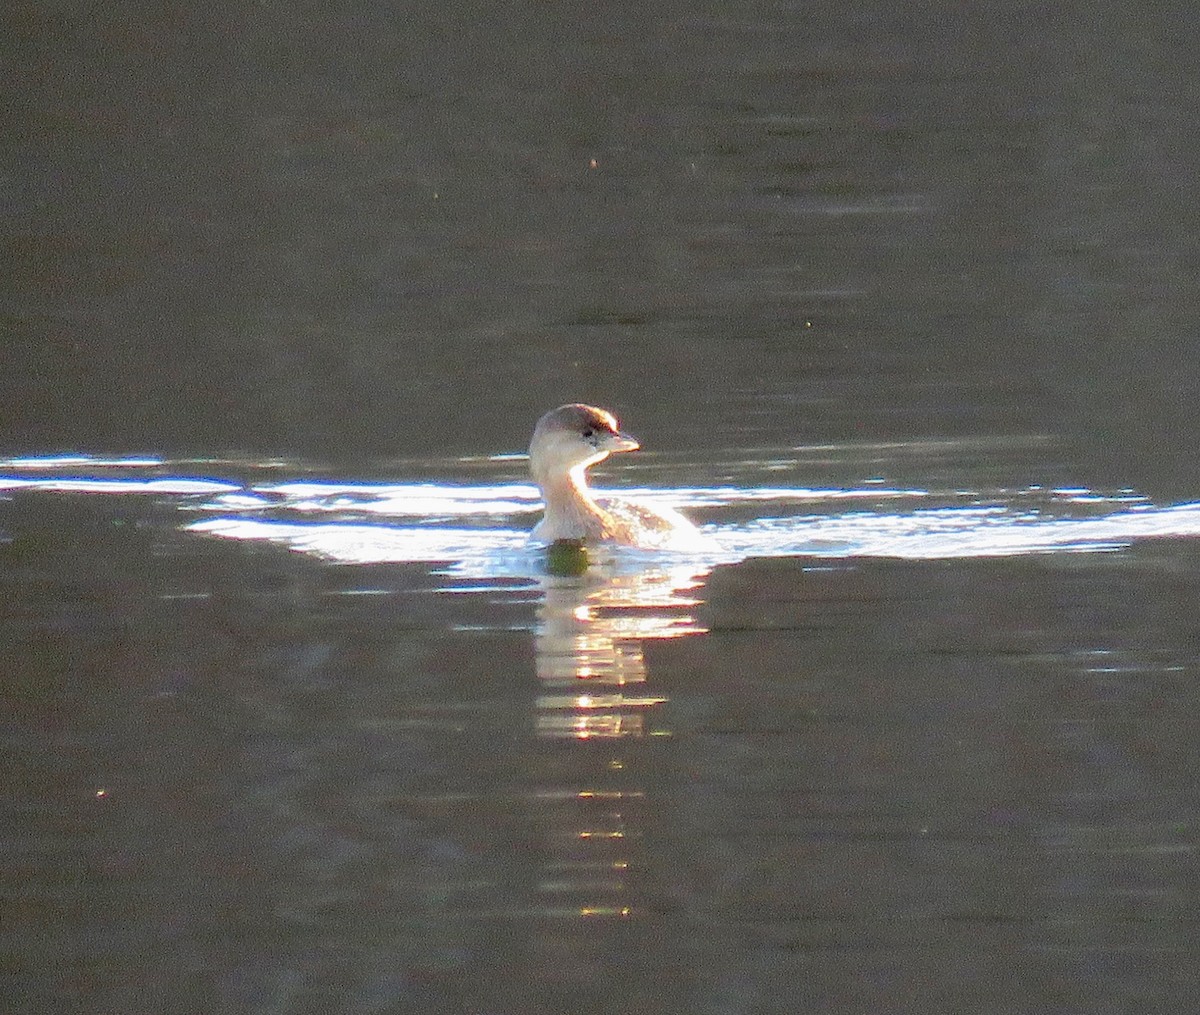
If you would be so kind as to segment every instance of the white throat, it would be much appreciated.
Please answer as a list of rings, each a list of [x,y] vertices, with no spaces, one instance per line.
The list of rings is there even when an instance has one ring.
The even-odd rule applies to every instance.
[[[533,537],[548,542],[564,539],[583,539],[597,536],[603,531],[605,515],[588,490],[585,470],[593,461],[586,461],[564,472],[535,474],[535,480],[542,494],[545,508],[543,517],[533,531]],[[593,460],[600,460],[607,455],[601,453]]]

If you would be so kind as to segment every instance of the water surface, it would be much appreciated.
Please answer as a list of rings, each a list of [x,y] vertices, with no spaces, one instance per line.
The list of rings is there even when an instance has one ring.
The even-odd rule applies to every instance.
[[[524,542],[537,508],[517,458],[414,462],[394,480],[328,476],[295,462],[22,459],[0,468],[6,682],[14,774],[8,842],[14,994],[28,1010],[134,1009],[420,1011],[776,1011],[864,1004],[920,992],[936,1011],[970,1007],[984,995],[1011,1012],[1059,981],[1081,1005],[1170,995],[1161,975],[1189,963],[1195,800],[1193,705],[1198,508],[1155,504],[1135,491],[991,484],[1006,455],[977,470],[978,446],[789,448],[710,465],[720,485],[693,484],[700,463],[648,455],[610,479],[688,510],[719,548],[706,556],[596,552],[582,574],[560,574]],[[920,487],[891,478],[932,453],[939,482]],[[799,475],[856,481],[791,485]]]
[[[199,5],[11,3],[0,49],[7,82],[0,162],[0,680],[5,714],[0,974],[5,1008],[23,1012],[500,1013],[1177,1013],[1196,1007],[1197,625],[1200,413],[1195,16],[1119,5],[803,4],[323,4],[217,1]],[[612,408],[649,450],[604,473],[600,485],[681,507],[703,526],[715,549],[685,558],[599,553],[576,575],[525,545],[537,508],[518,453],[543,411],[576,398]]]

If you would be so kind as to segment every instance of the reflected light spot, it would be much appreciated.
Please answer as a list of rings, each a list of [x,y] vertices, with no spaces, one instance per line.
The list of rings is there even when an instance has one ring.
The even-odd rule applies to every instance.
[[[107,790],[103,788],[100,788],[95,791],[96,798],[103,798],[107,796]]]
[[[616,907],[594,906],[584,906],[579,908],[579,915],[584,918],[611,917],[628,918],[632,913],[632,909],[628,906]]]
[[[60,455],[33,456],[12,458],[2,464],[16,468],[35,469],[39,468],[48,469],[69,466],[87,465],[99,467],[153,467],[163,465],[163,459],[152,457],[96,458],[86,455],[77,455],[66,454]]]

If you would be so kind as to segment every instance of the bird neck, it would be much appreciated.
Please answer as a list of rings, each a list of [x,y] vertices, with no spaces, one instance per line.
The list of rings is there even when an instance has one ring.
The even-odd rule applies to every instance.
[[[598,523],[602,523],[604,513],[592,496],[586,482],[585,467],[581,465],[566,472],[535,477],[544,501],[545,509],[543,518],[538,528],[540,534],[551,540],[583,538],[596,533]]]

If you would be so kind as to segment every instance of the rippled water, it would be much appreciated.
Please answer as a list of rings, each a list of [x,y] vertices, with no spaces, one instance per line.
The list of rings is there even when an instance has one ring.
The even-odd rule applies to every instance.
[[[698,568],[770,556],[940,558],[994,556],[1052,551],[1117,549],[1138,538],[1200,534],[1200,504],[1156,505],[1130,488],[1109,491],[1053,486],[898,488],[883,477],[869,477],[852,486],[820,488],[783,485],[779,479],[800,469],[815,449],[780,449],[767,459],[704,463],[712,471],[732,481],[719,486],[621,487],[622,496],[681,509],[699,522],[713,549],[685,558]],[[225,463],[226,473],[244,477],[239,482],[195,474],[171,474],[182,464],[140,459],[30,458],[0,462],[0,489],[172,496],[193,519],[184,526],[188,532],[276,543],[332,561],[364,563],[442,562],[445,573],[479,576],[538,574],[545,568],[540,550],[526,546],[528,532],[540,513],[539,494],[530,482],[513,482],[512,469],[524,456],[508,455],[493,459],[406,463],[409,470],[464,472],[469,465],[472,479],[391,483],[286,476],[303,470],[286,464]],[[699,463],[651,459],[640,470],[666,477],[697,472]],[[636,569],[653,563],[653,554],[626,550],[616,555]],[[843,460],[868,449],[843,449]]]
[[[0,507],[0,857],[0,1008],[23,1013],[392,1013],[430,1015],[1154,1014],[1195,1009],[1200,680],[1200,512],[1196,257],[1194,16],[1113,5],[789,4],[203,4],[15,4],[1,37],[7,124],[0,141],[0,457]],[[652,451],[613,462],[597,484],[682,508],[706,530],[714,549],[685,557],[607,551],[556,559],[525,545],[538,506],[517,449],[545,409],[576,397],[614,409]]]
[[[656,1009],[687,1012],[792,1011],[799,981],[827,1000],[939,988],[946,1011],[986,990],[1016,1012],[1044,978],[1075,980],[1077,998],[1159,995],[1156,970],[1185,961],[1197,778],[1192,730],[1200,505],[1155,503],[1133,491],[1060,486],[1011,470],[1002,445],[786,448],[702,461],[642,454],[606,474],[625,493],[682,507],[718,547],[703,556],[601,551],[565,573],[524,541],[538,511],[520,456],[396,463],[393,478],[335,476],[297,462],[28,457],[0,465],[0,662],[6,666],[12,774],[8,869],[23,871],[8,919],[17,999],[53,999],[56,1010],[139,1010],[626,1011],[635,996]]]

